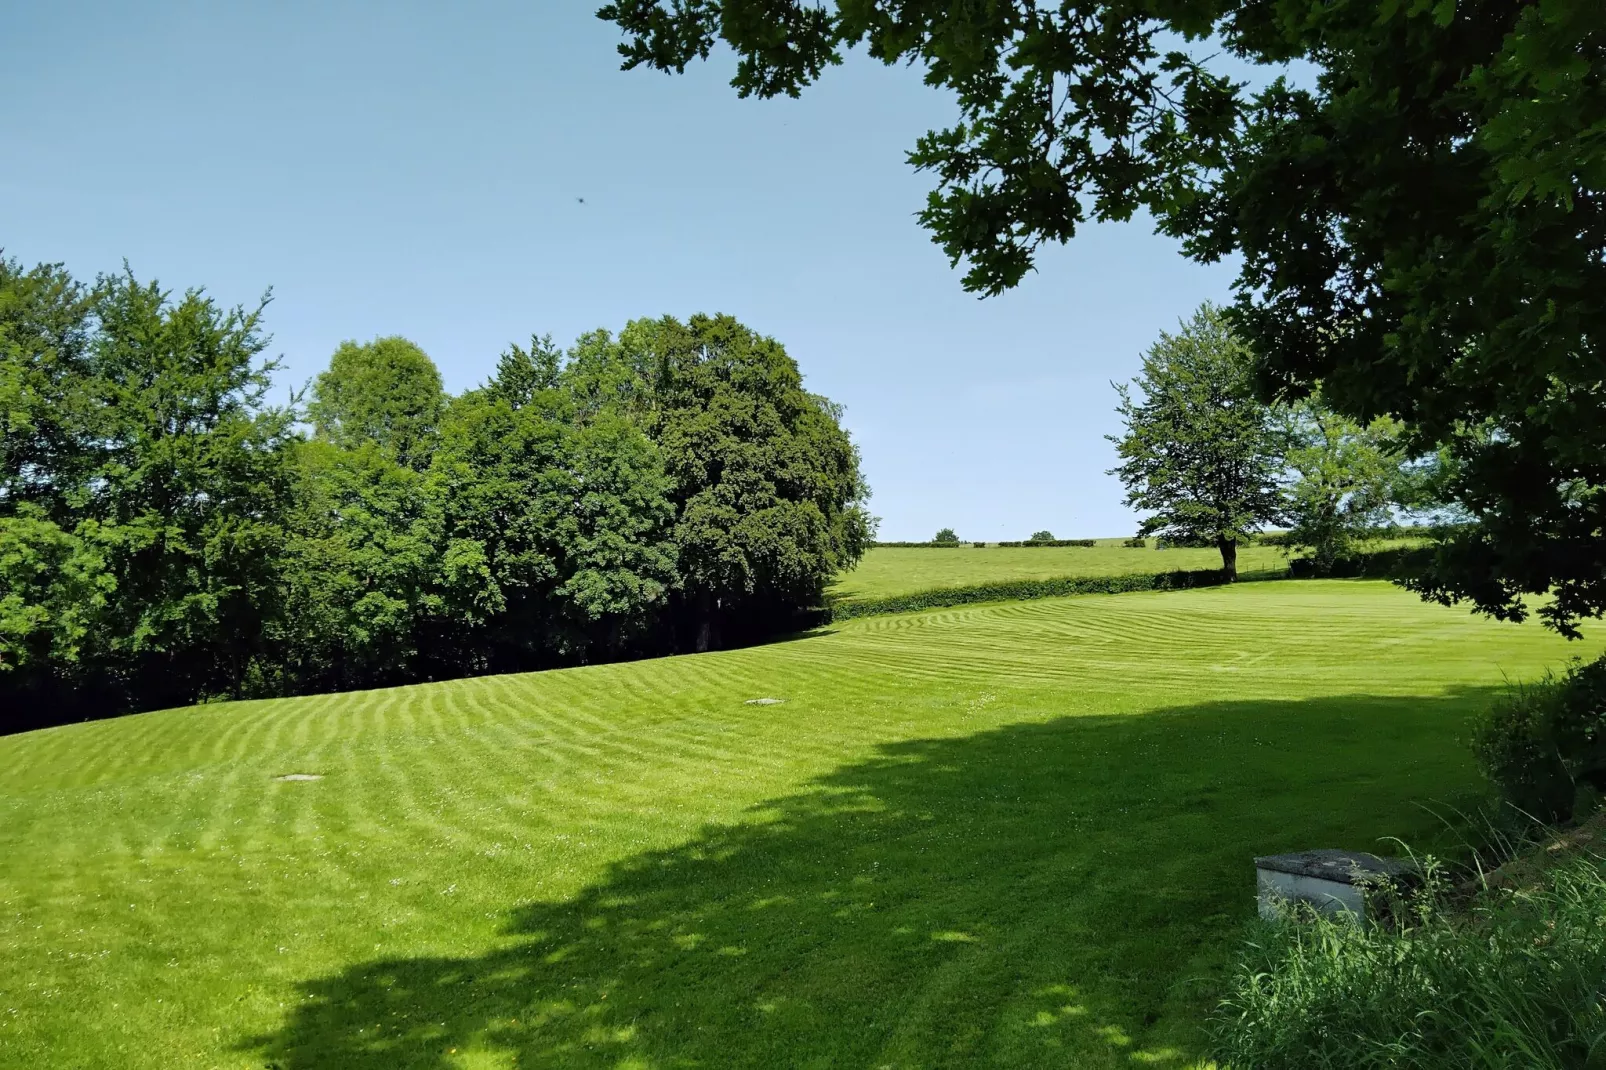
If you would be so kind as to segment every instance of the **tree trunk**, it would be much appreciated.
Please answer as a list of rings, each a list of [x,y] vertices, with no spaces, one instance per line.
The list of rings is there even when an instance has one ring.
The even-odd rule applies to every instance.
[[[695,652],[700,653],[706,652],[716,646],[719,640],[715,618],[716,602],[709,594],[703,592],[698,599],[698,628],[695,644]]]
[[[1218,547],[1222,556],[1222,568],[1228,583],[1237,582],[1237,540],[1233,538],[1219,538]]]

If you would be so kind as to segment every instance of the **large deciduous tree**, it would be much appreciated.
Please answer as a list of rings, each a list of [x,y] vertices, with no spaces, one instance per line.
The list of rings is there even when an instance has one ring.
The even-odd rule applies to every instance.
[[[433,624],[432,658],[438,672],[503,671],[618,655],[641,637],[665,609],[675,578],[675,557],[669,531],[673,511],[661,454],[637,426],[610,410],[583,418],[551,373],[556,371],[539,344],[530,351],[510,350],[490,384],[453,401],[430,476],[439,491],[445,516],[441,587],[447,602]]]
[[[1234,337],[1220,310],[1205,304],[1174,334],[1164,333],[1143,357],[1141,375],[1131,384],[1116,384],[1126,432],[1111,437],[1123,462],[1114,470],[1127,488],[1127,505],[1150,514],[1140,524],[1139,535],[1158,535],[1172,541],[1218,547],[1228,579],[1237,579],[1237,545],[1248,535],[1282,516],[1280,438],[1270,410],[1254,395],[1252,358],[1246,347]]]
[[[679,71],[723,40],[736,54],[735,86],[742,95],[798,94],[857,43],[882,62],[922,65],[928,82],[954,93],[960,121],[920,139],[910,159],[939,181],[921,218],[953,259],[966,261],[965,286],[991,294],[1019,282],[1040,243],[1069,240],[1086,219],[1128,219],[1143,209],[1200,260],[1236,257],[1241,265],[1234,318],[1258,358],[1261,395],[1293,400],[1320,388],[1332,407],[1365,425],[1380,415],[1402,420],[1410,453],[1445,452],[1449,490],[1470,520],[1414,583],[1426,595],[1520,620],[1524,593],[1555,592],[1539,611],[1553,627],[1572,635],[1576,620],[1606,610],[1606,293],[1606,23],[1599,0],[1413,0],[1396,3],[1335,3],[1328,0],[998,0],[865,0],[820,6],[808,0],[616,0],[599,13],[625,30],[624,63]],[[1255,92],[1233,78],[1247,63],[1264,67],[1271,84]],[[1307,65],[1298,82],[1269,78],[1292,60]]]
[[[420,471],[428,466],[446,403],[441,377],[431,358],[415,344],[397,335],[362,344],[350,341],[341,344],[331,358],[330,367],[316,378],[308,411],[319,438],[349,449],[369,441],[402,464]]]
[[[238,691],[264,656],[267,625],[280,611],[278,572],[293,478],[287,446],[293,438],[291,413],[263,404],[273,364],[262,361],[261,308],[224,310],[198,290],[177,296],[125,273],[79,288],[55,267],[24,272],[11,263],[0,269],[0,394],[5,421],[0,450],[0,688],[18,700],[5,705],[53,719],[79,712],[183,703]]]
[[[301,692],[381,686],[412,680],[419,660],[419,620],[439,610],[443,601],[438,587],[443,527],[439,498],[426,476],[398,462],[372,441],[346,450],[324,440],[297,443],[298,476],[281,574],[285,613],[273,632],[280,659],[253,684],[262,693]]]
[[[875,526],[864,506],[869,491],[860,473],[858,451],[840,424],[841,411],[828,400],[805,391],[796,364],[780,344],[753,331],[728,316],[697,316],[683,323],[673,318],[633,321],[615,341],[598,333],[581,340],[568,375],[577,395],[598,412],[617,410],[636,419],[661,450],[675,508],[673,535],[679,573],[675,615],[692,631],[691,645],[697,650],[786,625],[800,608],[819,604],[830,577],[859,560]]]

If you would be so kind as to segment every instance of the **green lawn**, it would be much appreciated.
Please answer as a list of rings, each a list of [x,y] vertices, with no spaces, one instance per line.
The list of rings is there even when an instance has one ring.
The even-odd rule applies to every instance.
[[[1221,554],[1215,549],[1174,548],[1165,550],[1125,548],[1112,538],[1094,547],[1001,547],[941,549],[884,547],[870,549],[857,569],[842,576],[830,590],[833,599],[883,598],[934,589],[1013,581],[1221,568]],[[1288,558],[1280,547],[1248,546],[1239,548],[1239,567],[1242,572],[1286,568]]]
[[[1476,781],[1462,742],[1465,722],[1499,682],[1598,648],[1428,605],[1382,583],[1328,581],[1046,600],[855,620],[828,634],[742,651],[308,699],[202,707],[0,738],[0,1064],[6,1067],[257,1068],[837,1067],[1186,1065],[1199,1053],[1199,1023],[1252,909],[1251,854],[1315,846],[1371,847],[1388,834],[1430,844],[1438,824],[1419,803],[1463,803]],[[320,781],[279,782],[285,773],[322,773]]]

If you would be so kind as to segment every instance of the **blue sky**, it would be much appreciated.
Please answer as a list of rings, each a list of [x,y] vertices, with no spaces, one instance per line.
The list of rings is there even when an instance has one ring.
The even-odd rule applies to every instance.
[[[548,332],[565,344],[584,330],[667,313],[728,312],[786,344],[813,389],[841,403],[862,453],[884,539],[919,539],[946,525],[968,538],[1020,538],[1045,526],[1061,537],[1129,534],[1135,524],[1112,477],[1113,380],[1133,376],[1142,349],[1203,300],[1226,297],[1231,269],[1193,265],[1143,224],[1089,228],[1069,247],[1051,250],[1017,291],[983,301],[971,296],[914,219],[930,183],[903,161],[917,136],[952,119],[950,103],[907,68],[887,69],[857,56],[799,101],[739,101],[717,61],[676,77],[618,70],[615,30],[592,17],[593,2],[529,0],[504,4],[14,4],[0,34],[1,247],[24,262],[62,261],[84,277],[129,262],[137,274],[179,289],[200,285],[227,303],[249,302],[272,286],[268,323],[289,384],[316,375],[340,340],[403,333],[430,352],[453,391],[482,382],[508,341]]]

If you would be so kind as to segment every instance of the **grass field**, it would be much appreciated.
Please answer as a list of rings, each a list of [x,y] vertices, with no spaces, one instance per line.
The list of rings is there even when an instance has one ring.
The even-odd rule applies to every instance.
[[[843,575],[829,591],[834,599],[882,598],[933,589],[1026,580],[1221,568],[1221,555],[1216,549],[1177,548],[1164,550],[1127,548],[1112,538],[1092,547],[962,547],[954,549],[882,547],[870,549],[856,570]],[[1248,546],[1239,548],[1239,568],[1243,573],[1287,567],[1287,556],[1280,547]]]
[[[1218,976],[1253,912],[1251,854],[1316,846],[1370,847],[1389,834],[1429,844],[1439,824],[1420,804],[1464,802],[1475,786],[1462,728],[1499,682],[1598,648],[1424,604],[1382,583],[1327,581],[1037,601],[861,619],[821,635],[742,651],[308,699],[199,707],[0,738],[0,1065],[7,1067],[252,1068],[840,1067],[1188,1065]]]

